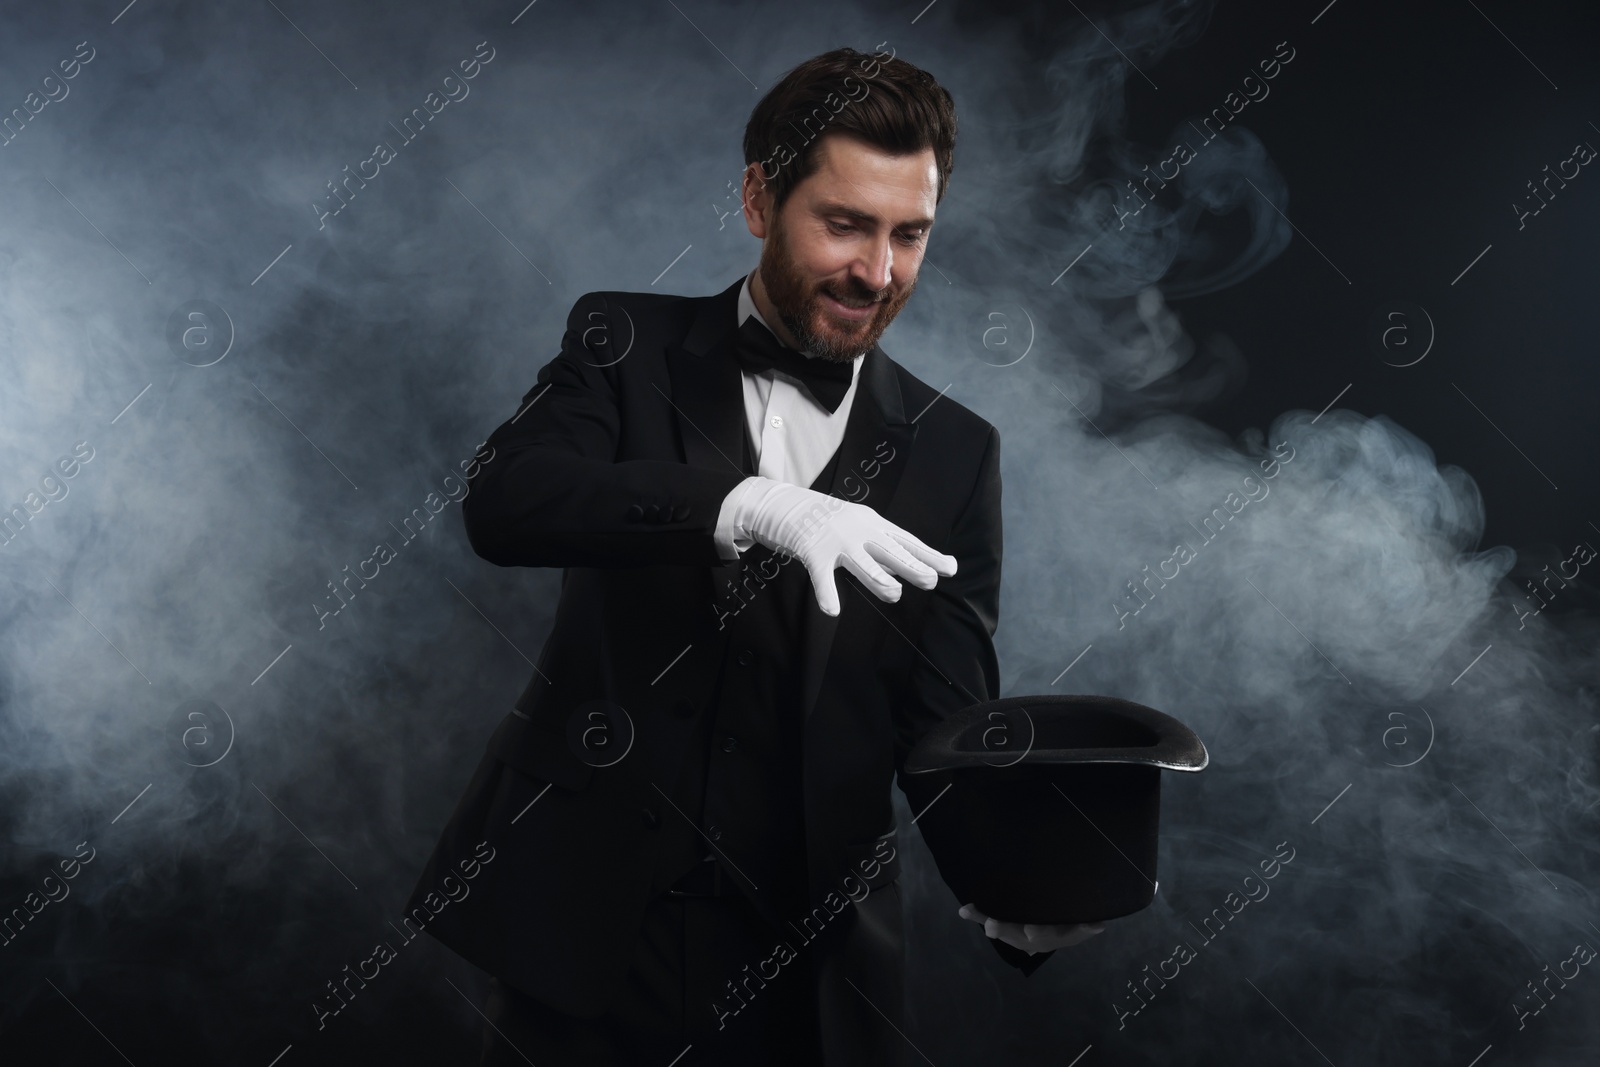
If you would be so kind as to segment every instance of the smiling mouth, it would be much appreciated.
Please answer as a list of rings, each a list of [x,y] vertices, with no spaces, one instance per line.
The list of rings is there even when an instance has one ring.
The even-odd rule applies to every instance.
[[[859,302],[852,302],[841,299],[825,291],[823,294],[832,305],[836,313],[843,317],[859,321],[872,316],[874,308],[881,302],[871,300]]]

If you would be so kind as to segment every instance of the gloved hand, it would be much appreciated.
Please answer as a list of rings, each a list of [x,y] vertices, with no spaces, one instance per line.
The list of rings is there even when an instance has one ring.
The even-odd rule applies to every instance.
[[[772,479],[758,478],[750,488],[748,509],[738,524],[755,541],[799,559],[810,576],[819,607],[826,615],[837,616],[841,607],[832,572],[841,564],[882,601],[897,602],[903,590],[896,575],[927,591],[935,587],[938,577],[953,577],[958,565],[954,557],[934,550],[869,507]]]
[[[986,915],[973,904],[967,903],[958,910],[959,916],[984,926],[987,936],[1033,954],[1053,951],[1078,944],[1104,931],[1104,922],[1081,924],[1027,924],[998,920]]]

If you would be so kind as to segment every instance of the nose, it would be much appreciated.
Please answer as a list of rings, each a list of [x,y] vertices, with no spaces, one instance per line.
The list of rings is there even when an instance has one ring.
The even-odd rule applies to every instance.
[[[889,286],[892,278],[893,252],[888,234],[870,244],[853,266],[853,275],[863,287],[874,292],[880,292]]]

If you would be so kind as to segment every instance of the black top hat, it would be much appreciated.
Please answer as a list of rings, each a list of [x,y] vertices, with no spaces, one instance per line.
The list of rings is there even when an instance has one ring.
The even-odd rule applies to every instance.
[[[1149,707],[1114,697],[1059,694],[1008,698],[974,704],[945,718],[922,738],[908,756],[904,771],[951,787],[919,815],[917,820],[947,883],[960,899],[999,919],[1027,923],[1081,923],[1119,917],[1147,907],[1155,895],[1161,769],[1195,772],[1206,768],[1209,757],[1201,740],[1181,722]]]

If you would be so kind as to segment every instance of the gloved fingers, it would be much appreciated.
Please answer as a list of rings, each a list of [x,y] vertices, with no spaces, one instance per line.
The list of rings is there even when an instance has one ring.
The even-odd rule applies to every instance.
[[[1016,948],[1035,954],[1075,946],[1105,931],[1104,921],[1079,924],[1038,924],[1003,921],[986,915],[971,902],[957,910],[960,917],[983,925],[987,937],[1000,940]]]
[[[898,602],[902,593],[902,588],[892,575],[882,567],[864,551],[846,554],[841,560],[842,565],[880,599],[887,602]]]
[[[833,574],[834,567],[819,560],[807,559],[806,566],[819,607],[828,616],[838,616],[840,611],[839,598]]]
[[[921,562],[934,570],[940,577],[952,577],[957,571],[957,562],[954,556],[936,551],[911,534],[897,527],[892,527],[892,535],[899,545]]]
[[[936,572],[912,556],[893,538],[886,537],[881,541],[867,541],[863,543],[863,550],[884,567],[926,591],[935,587],[938,577]]]

